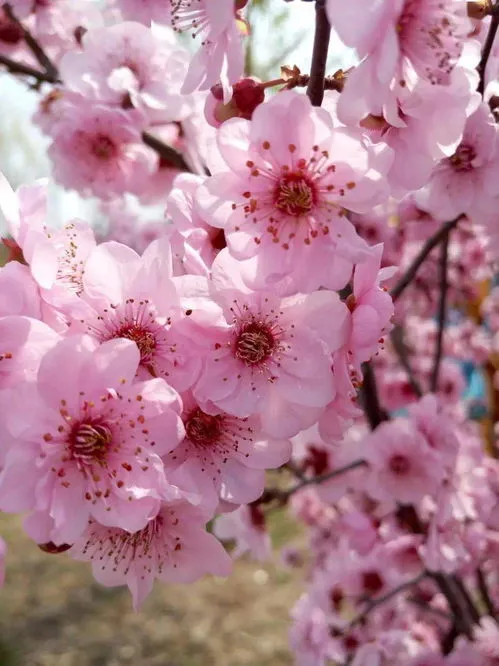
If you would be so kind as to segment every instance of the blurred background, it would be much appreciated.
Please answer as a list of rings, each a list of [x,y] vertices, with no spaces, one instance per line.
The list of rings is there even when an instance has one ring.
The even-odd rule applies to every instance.
[[[23,533],[21,519],[0,514],[0,533],[9,546],[6,584],[0,591],[0,666],[206,666],[287,666],[293,662],[287,647],[289,612],[301,592],[301,573],[282,566],[279,549],[290,543],[299,544],[302,540],[290,518],[278,510],[272,517],[270,525],[274,548],[273,560],[263,564],[243,558],[236,563],[233,575],[227,580],[207,578],[186,587],[158,584],[140,613],[133,613],[128,589],[106,589],[94,582],[89,566],[71,560],[64,555],[49,555],[39,550]],[[252,33],[248,42],[247,65],[250,72],[263,80],[278,77],[281,64],[298,65],[303,73],[309,71],[314,22],[314,2],[276,0],[253,0],[249,12]],[[0,168],[14,187],[50,175],[50,164],[46,154],[47,141],[31,121],[39,96],[10,75],[0,73]],[[58,225],[63,221],[76,217],[89,221],[98,219],[97,201],[85,199],[51,184],[49,224]],[[330,50],[330,72],[350,64],[351,55],[333,34]],[[162,211],[144,211],[145,219],[163,219]]]

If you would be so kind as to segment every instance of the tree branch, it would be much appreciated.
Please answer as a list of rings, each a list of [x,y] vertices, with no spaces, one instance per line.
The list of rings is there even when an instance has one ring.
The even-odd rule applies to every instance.
[[[422,397],[423,393],[421,386],[415,376],[409,360],[409,351],[404,340],[403,330],[400,325],[396,325],[390,333],[390,339],[393,347],[398,357],[401,364],[407,375],[412,388],[417,397]]]
[[[435,572],[430,574],[433,579],[437,584],[440,590],[446,599],[454,618],[454,624],[450,633],[456,637],[463,632],[470,640],[472,637],[474,622],[470,616],[468,607],[465,599],[463,599],[452,578],[441,572]],[[448,636],[443,640],[449,642],[451,636]]]
[[[394,302],[398,299],[413,280],[421,266],[431,251],[445,239],[449,231],[456,227],[462,216],[461,215],[451,221],[447,222],[432,236],[426,241],[421,250],[411,265],[395,286],[390,293]]]
[[[176,150],[148,132],[142,132],[142,139],[144,143],[158,153],[161,159],[173,167],[185,172],[192,172],[192,170],[181,153]]]
[[[479,567],[476,572],[476,576],[478,588],[480,592],[481,596],[488,613],[492,618],[497,620],[497,611],[490,595],[489,591],[486,577],[484,571]]]
[[[38,62],[43,68],[47,76],[50,77],[52,83],[61,83],[59,75],[58,69],[45,52],[43,48],[30,32],[24,26],[15,15],[9,3],[4,3],[3,8],[6,15],[21,31],[26,44],[33,54]]]
[[[483,97],[485,86],[485,76],[487,63],[490,56],[495,38],[499,25],[498,2],[492,11],[492,15],[488,33],[485,41],[480,62],[477,68],[480,78],[477,90]]]
[[[0,53],[0,65],[3,65],[11,74],[20,74],[33,77],[37,82],[57,83],[60,81],[47,72],[40,71],[30,66],[20,62],[15,61]]]
[[[325,9],[325,0],[316,0],[315,5],[316,16],[315,21],[315,32],[309,83],[307,89],[307,94],[313,106],[321,106],[324,94],[324,84],[331,28]]]
[[[388,414],[382,408],[380,404],[379,399],[374,371],[370,362],[362,364],[363,382],[360,394],[362,405],[372,431],[384,421],[388,420]]]
[[[355,616],[346,629],[348,631],[355,627],[359,623],[363,622],[366,618],[374,609],[383,604],[407,589],[417,585],[428,575],[426,571],[424,571],[414,578],[399,585],[378,598],[370,601],[367,606],[366,609]]]
[[[448,280],[448,252],[449,246],[450,230],[446,231],[441,248],[441,252],[439,276],[439,280],[440,294],[438,312],[438,331],[431,378],[430,386],[432,393],[437,390],[440,368],[443,352],[443,340],[447,314],[447,298],[449,285]]]
[[[342,467],[318,476],[303,479],[294,486],[286,490],[282,490],[279,488],[267,488],[260,498],[251,503],[254,505],[269,503],[275,500],[279,502],[279,504],[284,505],[292,495],[306,486],[320,484],[343,475],[348,472],[368,464],[364,459],[358,459]]]

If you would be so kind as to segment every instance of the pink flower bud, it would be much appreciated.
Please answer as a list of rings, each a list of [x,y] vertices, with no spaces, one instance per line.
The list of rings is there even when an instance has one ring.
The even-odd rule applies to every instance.
[[[240,80],[233,87],[233,95],[231,100],[226,104],[223,103],[223,92],[222,87],[219,83],[211,88],[211,94],[207,98],[205,106],[205,116],[209,124],[215,127],[219,127],[222,123],[231,118],[237,117],[250,120],[256,107],[264,101],[265,97],[264,88],[261,82],[257,79],[253,77],[248,77]]]

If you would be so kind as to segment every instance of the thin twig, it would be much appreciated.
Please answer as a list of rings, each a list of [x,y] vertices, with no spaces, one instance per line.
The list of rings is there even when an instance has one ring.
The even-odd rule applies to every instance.
[[[358,459],[342,467],[315,477],[305,478],[295,485],[284,491],[279,488],[266,488],[261,497],[251,503],[255,505],[270,503],[276,501],[281,505],[285,504],[293,494],[305,487],[311,485],[317,485],[341,476],[350,471],[358,468],[367,465],[366,461],[362,459]]]
[[[296,492],[306,486],[320,484],[338,477],[350,471],[358,468],[367,465],[366,461],[362,459],[358,459],[342,467],[322,475],[305,479],[295,486],[282,493],[287,499]]]
[[[486,40],[484,45],[480,62],[477,68],[480,78],[477,90],[483,97],[485,86],[485,76],[487,63],[490,56],[499,25],[499,16],[497,12],[497,4],[493,11]]]
[[[370,601],[365,609],[353,618],[346,629],[349,631],[357,625],[365,620],[366,618],[374,609],[383,604],[407,589],[417,585],[428,575],[426,571],[424,571],[414,578],[399,585],[378,598]]]
[[[363,378],[363,382],[360,395],[362,405],[372,431],[384,421],[388,420],[388,416],[382,408],[380,404],[378,395],[375,375],[371,363],[367,362],[362,365]]]
[[[325,9],[325,0],[316,0],[315,5],[316,16],[315,21],[315,31],[310,76],[310,80],[307,89],[307,94],[313,106],[321,106],[324,94],[324,83],[329,45],[331,28]]]
[[[489,591],[486,577],[484,571],[479,567],[476,571],[476,576],[478,588],[480,592],[483,602],[488,613],[491,617],[497,620],[497,611],[490,595]]]
[[[45,82],[50,83],[57,83],[58,79],[53,77],[50,73],[40,71],[30,66],[20,62],[15,61],[0,53],[0,65],[3,65],[11,74],[21,74],[33,77],[37,81],[41,83]]]
[[[415,376],[409,360],[409,351],[404,340],[404,333],[402,328],[400,325],[396,325],[390,333],[390,338],[393,348],[397,355],[401,364],[407,375],[411,386],[414,392],[417,397],[422,397],[423,393],[421,386]]]
[[[4,3],[3,8],[7,17],[21,30],[26,44],[46,73],[52,80],[51,82],[60,82],[59,73],[57,68],[39,43],[30,32],[24,26],[15,15],[9,3]]]
[[[395,286],[390,293],[394,302],[398,299],[413,280],[419,269],[424,262],[431,251],[445,239],[449,231],[453,229],[462,217],[461,215],[453,220],[445,223],[436,233],[427,240],[414,260],[411,265]]]
[[[447,300],[449,284],[448,277],[448,255],[450,231],[446,231],[441,248],[441,254],[439,270],[439,282],[440,294],[437,318],[438,326],[438,331],[431,377],[430,388],[433,393],[437,390],[441,362],[443,354],[443,346],[444,332],[447,316]]]

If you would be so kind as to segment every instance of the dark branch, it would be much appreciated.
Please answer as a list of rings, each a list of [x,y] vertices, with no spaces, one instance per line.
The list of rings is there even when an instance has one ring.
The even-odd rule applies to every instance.
[[[477,90],[483,97],[485,86],[485,76],[487,63],[490,56],[496,35],[499,25],[499,18],[497,2],[493,10],[489,29],[483,49],[480,62],[477,68],[480,78]]]
[[[313,106],[321,106],[324,94],[324,84],[327,60],[331,29],[325,8],[325,0],[316,0],[315,7],[316,14],[315,25],[315,32],[310,75],[310,79],[307,89],[307,94]]]
[[[10,73],[30,76],[34,78],[37,82],[41,83],[45,82],[50,83],[57,83],[60,81],[47,72],[40,71],[28,65],[13,60],[2,54],[0,54],[0,65],[3,65]]]
[[[488,613],[492,618],[497,619],[497,611],[490,595],[489,591],[486,577],[484,571],[479,567],[476,572],[477,583],[483,602]]]
[[[467,603],[456,586],[452,578],[441,572],[434,572],[431,576],[446,599],[454,619],[454,625],[450,633],[455,639],[459,634],[463,633],[470,639],[472,638],[474,622],[470,615]],[[443,640],[450,641],[450,635]],[[452,650],[453,641],[451,647]]]
[[[19,28],[22,33],[26,44],[33,54],[38,62],[43,68],[46,74],[51,80],[54,83],[60,82],[58,69],[45,52],[42,47],[29,31],[24,26],[15,15],[9,3],[4,3],[3,8],[7,17]]]
[[[360,395],[362,405],[372,431],[384,421],[388,420],[388,416],[381,406],[379,400],[377,389],[375,374],[370,362],[363,364],[362,368],[363,376],[363,382]]]
[[[371,612],[377,607],[385,603],[407,589],[414,587],[420,583],[427,575],[427,572],[423,572],[414,578],[399,585],[376,599],[370,600],[364,611],[355,616],[347,627],[347,631],[353,628],[360,623],[362,623]]]
[[[422,264],[423,264],[430,252],[445,239],[449,231],[455,227],[462,216],[460,216],[455,219],[446,223],[431,237],[424,244],[420,252],[406,272],[395,286],[390,293],[394,301],[398,299],[413,280]]]
[[[430,386],[431,391],[435,392],[437,388],[441,363],[443,352],[443,346],[444,332],[447,316],[447,300],[449,284],[448,279],[448,254],[450,229],[444,237],[443,243],[441,247],[441,254],[439,270],[439,282],[440,294],[437,318],[438,326],[438,331],[433,364]]]
[[[281,505],[285,504],[292,495],[303,488],[309,485],[315,485],[320,484],[338,477],[350,471],[367,465],[366,461],[362,459],[358,459],[342,467],[318,476],[303,479],[294,486],[286,490],[282,490],[278,488],[266,488],[261,497],[251,503],[256,505],[269,503],[276,500]]]
[[[180,153],[170,146],[166,144],[148,132],[142,132],[142,138],[143,142],[157,153],[164,162],[171,166],[185,172],[191,172],[192,170],[181,153]]]

